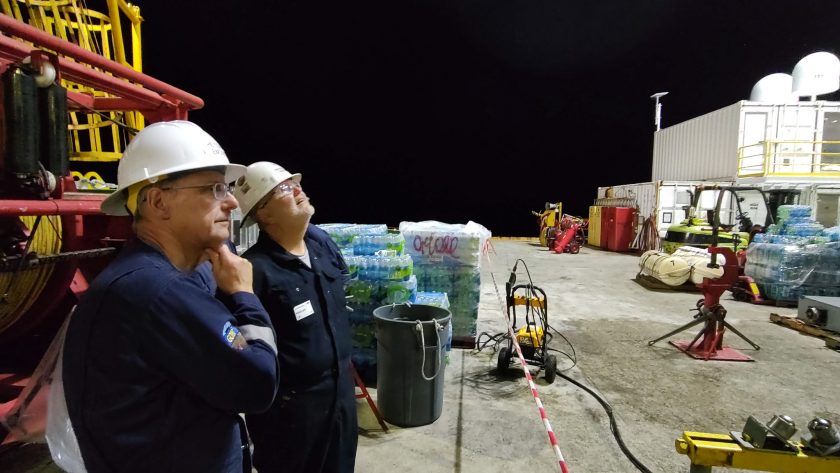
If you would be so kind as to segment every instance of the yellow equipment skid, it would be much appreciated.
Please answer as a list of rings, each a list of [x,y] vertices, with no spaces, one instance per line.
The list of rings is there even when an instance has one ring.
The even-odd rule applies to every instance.
[[[724,467],[748,470],[784,473],[833,473],[840,472],[840,457],[808,455],[803,445],[797,442],[791,442],[796,451],[775,450],[752,448],[745,448],[729,434],[720,434],[685,431],[681,438],[676,439],[675,446],[678,453],[688,456],[691,461],[690,473],[711,473],[713,467]]]

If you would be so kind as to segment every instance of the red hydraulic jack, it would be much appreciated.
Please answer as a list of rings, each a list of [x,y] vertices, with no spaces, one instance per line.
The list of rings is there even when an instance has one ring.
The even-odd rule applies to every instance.
[[[746,250],[740,250],[735,254],[738,260],[739,272],[738,282],[730,289],[734,299],[743,302],[750,302],[754,304],[762,304],[766,303],[760,292],[759,288],[753,279],[742,272],[746,265]]]
[[[700,286],[705,297],[698,301],[694,320],[673,331],[648,343],[650,345],[676,334],[701,323],[705,323],[703,330],[696,335],[692,341],[682,340],[668,342],[695,359],[727,361],[753,361],[753,359],[730,347],[723,347],[723,334],[727,328],[751,345],[755,349],[759,351],[760,347],[724,320],[726,315],[726,311],[719,301],[721,295],[729,289],[739,276],[738,264],[734,253],[731,249],[718,247],[710,247],[709,251],[712,255],[712,265],[716,265],[716,254],[720,254],[725,257],[724,272],[720,278],[713,279],[705,278]]]

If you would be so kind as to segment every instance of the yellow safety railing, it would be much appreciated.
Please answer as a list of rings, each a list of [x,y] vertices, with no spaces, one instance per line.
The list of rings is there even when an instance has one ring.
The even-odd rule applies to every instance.
[[[753,177],[778,176],[801,177],[813,176],[818,177],[840,177],[840,141],[769,140],[751,145],[740,147],[738,151],[738,178]]]
[[[120,63],[142,73],[141,28],[142,19],[138,7],[123,0],[107,0],[108,11],[103,13],[88,9],[84,0],[0,0],[0,7],[5,14],[102,56]],[[69,125],[71,137],[71,161],[118,161],[129,138],[125,126],[136,130],[143,129],[145,122],[144,117],[138,112],[107,111],[90,113],[84,112],[70,112]],[[100,97],[108,97],[107,93],[67,81],[62,81],[62,85],[69,90]],[[126,41],[124,35],[123,18],[130,35],[130,56],[126,54]]]

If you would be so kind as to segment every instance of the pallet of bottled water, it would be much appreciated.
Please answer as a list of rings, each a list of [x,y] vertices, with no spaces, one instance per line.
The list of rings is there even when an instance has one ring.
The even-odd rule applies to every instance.
[[[441,264],[449,266],[462,265],[479,267],[485,244],[492,234],[486,228],[475,222],[469,222],[465,224],[448,224],[435,221],[413,222],[400,222],[399,229],[405,240],[405,251],[413,257],[416,263],[428,263]]]
[[[401,233],[385,233],[385,234],[367,235],[358,235],[354,237],[352,244],[353,254],[361,256],[370,255],[375,255],[381,252],[392,252],[399,255],[405,252],[405,239]]]
[[[404,252],[405,241],[401,234],[389,232],[385,224],[326,224],[318,226],[327,232],[340,248],[349,272],[349,280],[345,286],[351,328],[352,356],[355,367],[366,383],[374,384],[376,379],[377,342],[373,314],[374,309],[384,305],[414,302],[417,292],[417,282],[413,272],[413,259]]]
[[[326,224],[318,224],[317,226],[326,232],[337,245],[342,250],[353,247],[357,237],[362,236],[384,235],[388,233],[387,225],[383,224],[359,224],[337,223],[328,223]]]
[[[491,234],[486,228],[475,222],[464,224],[448,224],[435,221],[401,222],[399,229],[405,238],[405,251],[412,256],[419,292],[441,292],[447,294],[450,306],[453,336],[466,339],[475,338],[480,294],[480,265],[485,245]]]
[[[366,383],[374,384],[376,379],[377,353],[377,342],[373,311],[382,305],[412,303],[417,299],[417,278],[412,274],[406,279],[362,279],[358,277],[349,281],[346,286],[347,305],[350,309],[349,318],[351,328],[352,358],[355,367]]]
[[[777,215],[777,223],[769,226],[765,234],[756,234],[747,250],[747,261],[744,274],[753,278],[766,298],[778,301],[794,302],[804,295],[833,296],[840,296],[840,227],[825,228],[811,219],[811,207],[802,205],[784,205],[779,207]]]
[[[448,297],[445,292],[423,291],[418,291],[415,300],[414,304],[433,306],[449,310],[451,309]],[[450,322],[447,326],[447,338],[445,344],[446,360],[447,364],[449,360],[449,353],[451,350],[452,343],[453,325],[450,318]]]

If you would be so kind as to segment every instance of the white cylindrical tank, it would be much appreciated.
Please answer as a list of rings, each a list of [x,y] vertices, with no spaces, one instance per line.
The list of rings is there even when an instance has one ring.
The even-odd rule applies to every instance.
[[[712,279],[722,277],[724,270],[723,266],[726,261],[724,255],[718,254],[716,260],[717,268],[711,268],[707,266],[711,263],[711,254],[705,249],[685,246],[679,248],[673,255],[673,256],[682,258],[688,265],[690,269],[690,279],[693,284],[702,284],[703,278],[708,278]]]
[[[650,276],[670,286],[679,286],[687,282],[690,276],[690,268],[688,264],[684,259],[665,253],[654,250],[650,250],[642,254],[640,258],[640,268],[642,273]]]

